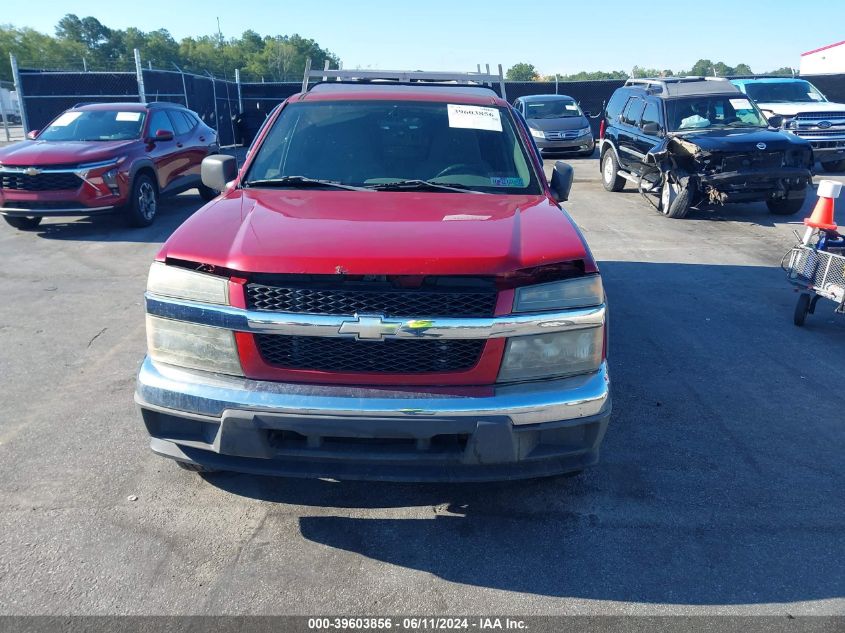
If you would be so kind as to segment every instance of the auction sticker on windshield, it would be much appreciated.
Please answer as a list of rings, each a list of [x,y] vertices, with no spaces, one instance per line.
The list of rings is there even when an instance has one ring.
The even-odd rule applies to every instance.
[[[51,127],[63,127],[69,125],[79,117],[83,113],[79,112],[65,112],[54,121],[51,125]]]
[[[449,126],[455,128],[477,129],[502,132],[502,126],[499,109],[494,108],[466,105],[447,104]]]
[[[117,112],[116,117],[116,121],[128,121],[135,122],[140,120],[141,112]]]
[[[732,107],[736,110],[748,110],[753,109],[748,99],[742,98],[737,98],[735,99],[729,99]]]

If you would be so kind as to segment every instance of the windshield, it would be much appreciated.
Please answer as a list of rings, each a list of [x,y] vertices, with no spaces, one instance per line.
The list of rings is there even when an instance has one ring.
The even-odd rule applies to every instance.
[[[134,139],[140,136],[146,112],[141,111],[95,110],[88,111],[69,111],[62,114],[38,135],[38,140],[47,141],[109,141]]]
[[[690,131],[698,129],[731,128],[762,128],[768,126],[763,116],[746,96],[726,96],[705,96],[667,100],[666,105],[667,114],[670,131]]]
[[[392,190],[413,190],[412,181],[422,188],[429,182],[466,190],[499,193],[537,194],[542,191],[506,109],[431,102],[356,101],[341,102],[295,103],[286,106],[260,146],[242,185],[251,186],[285,186],[298,187],[320,185],[302,181],[308,179],[344,185]],[[428,186],[425,191],[448,192],[449,188]],[[386,187],[404,181],[407,188]],[[340,187],[327,186],[326,190],[341,191]]]
[[[556,99],[545,101],[525,101],[526,109],[526,119],[532,119],[565,118],[583,116],[581,109],[574,100],[562,99]]]
[[[791,81],[787,82],[772,82],[749,84],[745,86],[746,93],[754,100],[759,103],[818,102],[826,102],[826,98],[811,84],[805,81]]]

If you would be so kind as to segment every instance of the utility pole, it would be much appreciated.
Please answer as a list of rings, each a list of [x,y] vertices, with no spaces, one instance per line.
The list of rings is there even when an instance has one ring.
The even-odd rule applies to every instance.
[[[146,98],[143,74],[143,69],[139,49],[136,48],[133,50],[136,70],[136,76],[138,87],[138,92],[139,100],[142,104],[146,102]]]

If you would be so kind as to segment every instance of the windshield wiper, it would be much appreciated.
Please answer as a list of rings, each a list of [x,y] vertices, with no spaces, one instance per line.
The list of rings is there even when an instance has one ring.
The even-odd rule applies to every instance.
[[[319,179],[314,179],[302,176],[285,176],[283,177],[253,180],[248,181],[243,184],[244,187],[258,186],[275,187],[292,187],[296,188],[319,187],[331,187],[348,190],[359,191],[370,191],[369,188],[343,184],[335,181]]]
[[[371,185],[368,188],[379,191],[389,191],[422,190],[431,189],[449,191],[463,193],[486,193],[470,189],[468,186],[457,183],[442,183],[428,180],[412,179]]]

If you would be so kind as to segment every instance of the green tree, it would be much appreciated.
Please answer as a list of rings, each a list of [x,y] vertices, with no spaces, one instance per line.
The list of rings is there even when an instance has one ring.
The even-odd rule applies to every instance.
[[[526,63],[517,63],[506,71],[506,79],[510,81],[534,81],[538,79],[539,75],[534,65]]]
[[[635,65],[632,69],[633,77],[636,78],[650,78],[671,76],[673,75],[673,71],[667,69],[663,70],[657,69],[647,69]]]
[[[685,74],[696,76],[713,76],[713,69],[714,65],[712,61],[708,59],[699,59],[693,66],[690,71]]]
[[[216,75],[232,78],[236,69],[242,69],[247,77],[279,81],[301,79],[306,61],[310,57],[315,68],[322,68],[327,59],[334,69],[340,65],[339,58],[313,40],[296,34],[263,36],[252,30],[245,31],[240,38],[221,39],[217,34],[185,38],[178,44],[166,29],[145,32],[135,27],[124,29],[111,29],[94,18],[67,14],[57,24],[54,37],[31,29],[0,25],[0,50],[3,54],[14,53],[23,67],[58,69],[82,69],[84,62],[90,70],[128,70],[134,68],[133,48],[139,49],[143,62],[156,68],[171,69],[174,63],[187,71],[201,73],[208,71]],[[10,65],[0,62],[0,79],[11,79]]]

